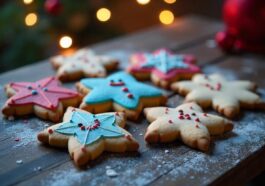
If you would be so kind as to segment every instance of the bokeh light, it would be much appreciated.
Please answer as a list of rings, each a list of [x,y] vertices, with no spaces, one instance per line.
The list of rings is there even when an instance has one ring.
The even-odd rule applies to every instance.
[[[151,1],[149,0],[136,0],[137,2],[138,3],[142,5],[145,5],[149,3]]]
[[[63,48],[70,48],[71,47],[73,42],[71,37],[69,36],[62,36],[59,41],[59,45]]]
[[[163,1],[169,4],[172,4],[176,2],[176,0],[165,0]]]
[[[30,14],[26,15],[25,20],[25,24],[28,26],[32,26],[36,24],[38,19],[38,17],[36,13],[28,13]]]
[[[173,23],[174,21],[174,15],[171,11],[167,10],[162,10],[164,11],[161,11],[159,15],[159,19],[162,24],[168,25]]]
[[[105,8],[101,8],[97,11],[96,15],[98,20],[104,22],[108,21],[110,19],[111,15],[111,11],[109,9]]]
[[[31,4],[33,1],[34,0],[23,0],[24,4]]]

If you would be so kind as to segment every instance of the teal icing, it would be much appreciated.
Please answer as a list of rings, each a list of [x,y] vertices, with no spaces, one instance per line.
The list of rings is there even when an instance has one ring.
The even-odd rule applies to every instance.
[[[152,54],[146,53],[144,54],[146,61],[145,63],[141,65],[141,67],[154,68],[158,69],[164,73],[166,73],[173,69],[179,68],[188,68],[188,65],[184,63],[184,56],[182,55],[176,55],[170,54],[167,50],[163,49],[162,49],[157,52],[158,53]]]
[[[70,121],[64,123],[58,127],[55,131],[62,134],[76,137],[79,142],[84,145],[88,145],[93,143],[102,138],[111,138],[120,137],[125,135],[120,128],[116,125],[115,120],[115,115],[113,114],[105,114],[95,115],[88,113],[73,111],[72,117],[71,117]]]
[[[118,72],[106,78],[90,78],[82,79],[81,82],[82,85],[91,90],[87,96],[85,96],[84,101],[87,104],[95,104],[109,101],[113,101],[118,104],[128,109],[134,109],[138,106],[140,98],[149,97],[147,98],[162,96],[162,92],[161,90],[150,85],[147,85],[143,83],[139,82],[133,77],[127,73],[123,72]],[[111,82],[116,83],[122,82],[125,85],[117,86],[111,86],[110,84]],[[123,88],[128,88],[128,91],[124,91]],[[132,97],[129,96],[131,93]]]

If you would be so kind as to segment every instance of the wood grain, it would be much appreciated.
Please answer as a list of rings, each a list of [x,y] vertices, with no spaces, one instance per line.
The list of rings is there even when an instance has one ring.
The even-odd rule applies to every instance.
[[[220,137],[214,137],[210,153],[206,154],[191,149],[178,142],[167,144],[147,145],[143,138],[148,123],[143,116],[136,122],[128,122],[127,128],[140,143],[139,153],[125,154],[105,153],[98,159],[90,163],[87,169],[79,169],[74,166],[68,155],[67,149],[61,150],[40,145],[35,138],[36,134],[43,129],[45,124],[52,124],[33,117],[11,121],[0,119],[0,185],[132,185],[194,185],[215,184],[220,185],[224,183],[229,184],[235,184],[245,182],[263,170],[264,164],[258,170],[256,166],[263,161],[265,138],[265,113],[245,111],[236,123],[235,131]],[[253,80],[261,86],[260,93],[265,95],[264,86],[264,72],[263,57],[250,55],[244,56],[230,56],[223,53],[212,42],[215,33],[223,26],[217,22],[193,16],[189,16],[178,20],[172,25],[168,27],[157,27],[125,37],[118,38],[102,43],[90,46],[99,53],[106,53],[118,57],[121,61],[121,69],[125,68],[128,62],[128,56],[133,52],[141,50],[150,51],[160,47],[167,47],[176,52],[194,54],[198,59],[198,63],[206,73],[218,72],[224,74],[231,79],[241,78]],[[39,63],[8,72],[0,76],[0,88],[3,92],[3,85],[11,81],[33,81],[55,73],[46,59]],[[169,97],[168,106],[174,107],[183,102],[182,98],[169,91],[164,93]],[[106,175],[106,165],[111,167],[120,175],[115,178],[111,178]],[[6,99],[4,95],[0,95],[0,104],[3,104]],[[66,83],[67,87],[74,88],[73,83]],[[18,159],[23,159],[23,164],[15,163]],[[18,143],[15,138],[22,138]],[[231,181],[233,177],[239,179]],[[39,166],[42,170],[37,170]],[[239,178],[244,175],[244,179]]]

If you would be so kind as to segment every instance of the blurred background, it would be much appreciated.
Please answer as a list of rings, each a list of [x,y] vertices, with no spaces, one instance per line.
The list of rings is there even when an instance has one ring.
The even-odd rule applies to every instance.
[[[30,64],[57,54],[68,53],[78,48],[102,41],[120,36],[160,24],[166,26],[172,23],[177,18],[186,14],[198,14],[216,19],[221,19],[221,14],[222,0],[80,0],[76,1],[70,0],[0,0],[0,73],[28,64]]]

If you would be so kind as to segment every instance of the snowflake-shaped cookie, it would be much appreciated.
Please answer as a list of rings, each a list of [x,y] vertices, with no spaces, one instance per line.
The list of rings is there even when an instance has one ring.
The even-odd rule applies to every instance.
[[[101,55],[96,55],[92,50],[86,49],[82,49],[75,53],[74,55],[66,57],[61,55],[51,58],[51,62],[54,68],[57,69],[57,77],[62,81],[70,81],[77,80],[83,77],[103,77],[107,75],[106,70],[113,70],[117,68],[118,64],[118,60],[113,58],[109,56]]]
[[[147,129],[145,136],[145,140],[150,143],[161,142],[171,142],[177,139],[181,139],[185,144],[191,147],[199,149],[203,151],[207,151],[209,147],[210,143],[210,135],[218,135],[222,134],[227,131],[230,131],[234,128],[230,121],[224,118],[217,116],[211,114],[203,113],[202,109],[195,103],[187,103],[176,107],[178,108],[158,107],[148,108],[144,109],[145,114],[147,119],[151,123]]]
[[[181,94],[186,95],[186,102],[195,101],[204,108],[212,106],[216,110],[227,117],[232,118],[239,114],[240,107],[252,109],[253,108],[265,108],[265,104],[257,94],[253,93],[257,85],[249,81],[228,81],[220,75],[216,74],[208,75],[199,74],[195,75],[191,81],[185,81],[179,82],[172,84],[172,90],[176,91]]]
[[[89,78],[81,80],[77,85],[78,91],[86,95],[81,103],[80,108],[88,111],[94,113],[99,113],[111,110],[120,111],[125,111],[128,118],[132,120],[136,120],[144,107],[157,106],[165,104],[166,99],[163,95],[161,90],[157,88],[137,81],[134,77],[127,73],[123,72],[119,72],[109,76],[106,78]]]
[[[2,111],[5,116],[21,116],[30,114],[34,113],[36,115],[41,118],[50,120],[54,122],[58,122],[61,118],[63,114],[64,109],[68,106],[77,106],[81,100],[81,96],[75,91],[68,89],[59,86],[59,82],[56,78],[52,77],[48,77],[35,82],[17,82],[11,83],[6,85],[5,90],[9,98],[3,108]]]
[[[126,120],[125,114],[121,112],[111,113],[104,113],[95,115],[85,111],[76,108],[68,107],[63,119],[63,122],[52,126],[46,129],[38,134],[38,140],[44,143],[48,143],[52,146],[61,147],[68,147],[69,152],[76,165],[80,166],[85,164],[90,161],[95,159],[105,151],[114,152],[137,151],[139,145],[129,132],[128,132],[122,128],[125,126]]]
[[[193,56],[189,55],[177,55],[166,49],[159,49],[151,53],[137,53],[132,55],[131,60],[132,65],[127,68],[127,71],[133,75],[138,79],[143,80],[148,80],[151,76],[153,83],[164,88],[169,88],[171,83],[176,81],[180,79],[189,79],[195,74],[200,72],[200,68],[194,64],[196,60]]]

